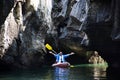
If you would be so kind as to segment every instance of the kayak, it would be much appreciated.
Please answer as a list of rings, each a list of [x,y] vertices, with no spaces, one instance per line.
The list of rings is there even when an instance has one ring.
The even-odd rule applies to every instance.
[[[66,62],[62,62],[64,63],[55,63],[51,66],[56,67],[65,68],[70,67],[70,63]]]

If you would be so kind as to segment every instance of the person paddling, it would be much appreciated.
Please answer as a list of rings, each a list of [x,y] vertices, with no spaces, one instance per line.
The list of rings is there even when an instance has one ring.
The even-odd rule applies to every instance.
[[[61,51],[57,54],[56,54],[51,51],[48,52],[55,56],[56,60],[56,63],[62,63],[66,62],[65,58],[70,57],[68,56],[72,55],[76,53],[72,52],[69,54],[65,54],[64,56],[62,51]]]

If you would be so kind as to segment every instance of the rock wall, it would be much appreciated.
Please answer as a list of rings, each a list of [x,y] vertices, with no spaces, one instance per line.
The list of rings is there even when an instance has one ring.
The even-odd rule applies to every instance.
[[[119,14],[119,0],[78,0],[59,0],[54,0],[52,16],[54,28],[55,28],[54,31],[57,31],[55,32],[53,37],[58,36],[52,41],[54,41],[59,45],[54,45],[64,50],[72,50],[79,54],[82,53],[86,52],[85,51],[82,47],[84,47],[88,49],[89,50],[94,50],[98,51],[103,58],[107,61],[109,66],[108,69],[108,73],[110,70],[110,73],[120,72],[118,69],[120,66],[120,56],[119,52],[120,54],[119,46],[120,48],[119,31],[119,25],[120,21]],[[67,12],[66,10],[67,7]],[[66,11],[66,15],[65,13]],[[62,16],[61,14],[62,12]]]
[[[12,66],[20,68],[30,68],[41,67],[44,62],[44,56],[46,52],[44,45],[45,40],[45,36],[47,32],[51,25],[51,15],[52,1],[50,0],[43,0],[45,1],[39,0],[35,0],[37,1],[31,0],[2,0],[4,1],[0,1],[1,9],[0,20],[1,18],[0,27],[0,57],[1,55],[0,64],[2,66],[8,66],[13,67]]]

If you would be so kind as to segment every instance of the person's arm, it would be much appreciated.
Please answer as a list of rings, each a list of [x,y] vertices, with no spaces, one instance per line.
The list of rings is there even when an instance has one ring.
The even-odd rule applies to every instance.
[[[51,51],[49,51],[49,53],[55,56],[55,54]]]
[[[67,57],[76,53],[72,52],[69,54],[63,55],[66,57]]]
[[[72,55],[76,53],[72,52],[69,54]]]

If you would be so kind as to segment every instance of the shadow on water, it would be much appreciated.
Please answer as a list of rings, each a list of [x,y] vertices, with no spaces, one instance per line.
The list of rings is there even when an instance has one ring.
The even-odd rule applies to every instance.
[[[106,77],[106,67],[93,65],[88,64],[84,65],[86,64],[81,65],[83,64],[79,65],[75,65],[70,67],[71,68],[66,68],[50,67],[46,67],[36,70],[19,70],[15,71],[3,72],[5,73],[0,72],[0,80],[107,80]]]

